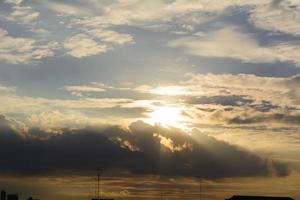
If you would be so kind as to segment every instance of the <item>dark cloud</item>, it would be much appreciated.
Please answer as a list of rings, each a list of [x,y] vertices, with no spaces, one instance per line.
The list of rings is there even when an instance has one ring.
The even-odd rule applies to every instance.
[[[271,8],[278,8],[276,7],[280,6],[283,1],[284,0],[273,0],[270,5]]]
[[[227,96],[223,95],[221,96],[207,96],[199,97],[192,99],[191,99],[186,103],[195,104],[214,104],[218,105],[227,106],[229,106],[225,108],[228,112],[234,109],[230,107],[240,106],[249,107],[257,111],[262,112],[267,112],[273,109],[279,108],[279,106],[278,105],[274,105],[271,101],[262,100],[261,102],[257,103],[256,104],[255,100],[245,95],[229,95]],[[206,111],[208,111],[207,110],[202,109],[200,110]],[[216,111],[214,110],[208,110],[209,111]]]
[[[105,170],[112,169],[128,171],[134,174],[151,174],[175,176],[188,176],[210,178],[237,177],[250,176],[265,176],[274,173],[280,176],[288,175],[289,171],[286,165],[273,161],[266,160],[256,155],[245,150],[201,133],[195,132],[188,134],[178,129],[172,128],[165,128],[158,126],[152,126],[140,121],[133,123],[126,129],[117,126],[113,126],[108,128],[86,128],[74,130],[67,129],[61,130],[61,134],[54,134],[50,135],[37,128],[31,129],[23,135],[18,133],[13,127],[15,126],[11,121],[2,116],[0,118],[0,172],[5,173],[30,174],[42,174],[56,172],[78,172],[83,173],[91,171],[99,167]],[[45,137],[46,133],[50,136]]]
[[[296,75],[295,75],[290,78],[290,82],[295,85],[298,85],[299,87],[300,83],[300,75],[298,74]]]
[[[289,88],[289,90],[285,95],[289,97],[295,105],[299,105],[300,103],[300,75],[296,75],[285,81],[285,85]]]
[[[281,113],[274,113],[272,114],[258,115],[238,116],[233,117],[229,119],[228,118],[228,123],[231,124],[244,124],[263,123],[268,123],[272,122],[279,123],[293,124],[298,125],[300,124],[300,116],[299,114]]]
[[[228,94],[226,95],[204,96],[190,98],[185,101],[187,104],[204,105],[219,105],[224,106],[221,110],[230,111],[234,111],[236,107],[243,108],[252,109],[259,112],[266,113],[275,110],[288,110],[293,111],[298,110],[294,107],[290,106],[285,106],[281,107],[270,100],[257,100],[254,96],[244,95],[236,95]],[[299,85],[300,80],[299,76],[294,76],[290,79],[287,79],[285,83],[291,90],[286,94],[296,101],[298,101]],[[218,110],[215,108],[196,108],[199,110],[206,112],[213,112]]]
[[[210,108],[196,108],[199,110],[206,112],[212,112],[216,111],[216,109]]]
[[[199,97],[192,99],[191,99],[186,103],[195,104],[217,104],[225,106],[239,106],[246,105],[250,104],[254,102],[254,100],[249,98],[248,96],[242,95],[229,95],[227,96],[207,96]]]
[[[264,100],[261,100],[263,101],[259,104],[254,104],[250,105],[250,107],[258,111],[263,112],[267,112],[273,109],[280,108],[278,105],[274,105],[272,102]]]

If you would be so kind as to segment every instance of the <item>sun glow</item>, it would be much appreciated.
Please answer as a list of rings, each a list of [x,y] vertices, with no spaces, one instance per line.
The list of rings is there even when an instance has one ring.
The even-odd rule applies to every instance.
[[[185,88],[178,86],[165,86],[161,87],[158,87],[151,90],[149,91],[154,94],[165,95],[171,96],[184,95],[188,94],[188,91],[185,90]]]
[[[152,124],[158,124],[164,126],[182,127],[183,127],[185,120],[186,122],[186,118],[183,114],[182,116],[183,108],[179,107],[159,107],[155,109],[154,110],[154,111],[149,114],[149,117],[147,121],[148,122]]]

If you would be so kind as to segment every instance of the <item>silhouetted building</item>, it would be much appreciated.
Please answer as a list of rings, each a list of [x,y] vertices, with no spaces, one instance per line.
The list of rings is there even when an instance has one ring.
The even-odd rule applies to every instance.
[[[26,200],[38,200],[40,199],[35,199],[32,197],[30,197]]]
[[[265,196],[247,196],[239,195],[235,195],[230,198],[225,200],[294,200],[293,198],[287,197],[281,197]]]
[[[18,195],[16,194],[8,194],[7,196],[7,200],[18,200]]]
[[[99,198],[94,198],[90,200],[115,200],[113,199],[109,199],[101,198],[97,199]]]
[[[1,192],[1,198],[0,199],[2,200],[6,200],[6,193],[3,189]]]

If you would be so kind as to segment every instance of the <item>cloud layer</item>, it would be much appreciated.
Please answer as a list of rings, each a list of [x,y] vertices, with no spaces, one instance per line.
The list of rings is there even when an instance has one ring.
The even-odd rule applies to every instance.
[[[170,34],[175,33],[182,33],[186,36],[167,42],[170,47],[182,47],[187,54],[209,57],[233,58],[246,62],[255,63],[260,62],[264,63],[289,62],[299,66],[299,42],[290,37],[288,41],[282,41],[275,38],[267,45],[259,41],[249,32],[240,30],[239,25],[234,26],[222,22],[218,30],[211,28],[202,36],[196,34],[204,23],[217,21],[223,17],[227,17],[236,12],[244,12],[247,21],[258,29],[269,31],[269,36],[273,34],[286,34],[295,37],[299,36],[299,2],[292,0],[275,0],[259,1],[231,0],[225,2],[200,0],[196,1],[181,0],[173,1],[138,1],[134,0],[126,1],[99,2],[91,0],[89,1],[77,1],[72,3],[39,1],[38,2],[8,1],[4,3],[9,9],[1,16],[2,20],[11,23],[16,23],[23,28],[25,32],[37,33],[40,29],[48,33],[49,38],[53,38],[55,43],[59,44],[59,50],[64,52],[68,55],[79,58],[102,54],[110,50],[126,45],[135,43],[133,36],[129,29],[136,28],[146,30],[153,30]],[[14,64],[26,63],[31,60],[37,60],[54,55],[50,48],[42,47],[36,47],[32,44],[40,38],[31,38],[16,46],[23,46],[30,50],[25,58],[21,58],[15,46],[10,46],[11,52],[2,56],[2,61]],[[46,19],[44,15],[52,14],[53,18]],[[4,59],[8,54],[10,58]]]
[[[269,160],[265,160],[254,154],[240,148],[197,132],[190,135],[177,129],[168,128],[163,128],[159,126],[152,126],[140,121],[135,122],[130,125],[128,130],[119,127],[99,128],[87,128],[75,130],[61,130],[60,134],[47,133],[37,128],[31,128],[27,131],[22,130],[17,126],[17,122],[11,121],[1,115],[0,127],[1,157],[0,166],[2,173],[39,174],[69,171],[76,171],[80,173],[91,171],[99,167],[104,170],[117,169],[124,171],[129,171],[134,174],[151,174],[175,176],[190,176],[208,178],[215,178],[249,176],[265,176],[273,174],[284,176],[288,175],[289,171],[287,167],[281,163]]]
[[[0,28],[0,61],[2,61],[14,64],[27,63],[31,61],[38,60],[39,60],[45,57],[52,56],[53,56],[54,53],[53,48],[54,50],[57,44],[52,42],[51,42],[44,44],[39,44],[36,40],[31,38],[15,37],[9,35],[7,31]]]
[[[274,63],[279,61],[282,62],[290,62],[295,63],[298,67],[300,63],[298,52],[299,52],[300,47],[299,43],[283,43],[271,44],[266,46],[259,44],[255,37],[240,30],[236,27],[227,27],[208,33],[199,34],[199,33],[192,37],[181,38],[169,42],[167,46],[174,47],[178,47],[182,48],[185,53],[190,55],[206,57],[225,58],[229,58],[236,59],[240,60],[244,62],[257,63]]]

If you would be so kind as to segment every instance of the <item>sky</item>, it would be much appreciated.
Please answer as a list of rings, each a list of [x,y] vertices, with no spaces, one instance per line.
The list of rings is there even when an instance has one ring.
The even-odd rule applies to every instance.
[[[300,161],[300,0],[80,0],[0,0],[0,189],[4,189],[9,193],[19,193],[22,200],[30,196],[44,200],[70,200],[89,199],[95,195],[96,169],[101,169],[102,181],[101,196],[119,199],[199,199],[201,186],[201,199],[226,199],[235,194],[289,196],[299,200]]]

